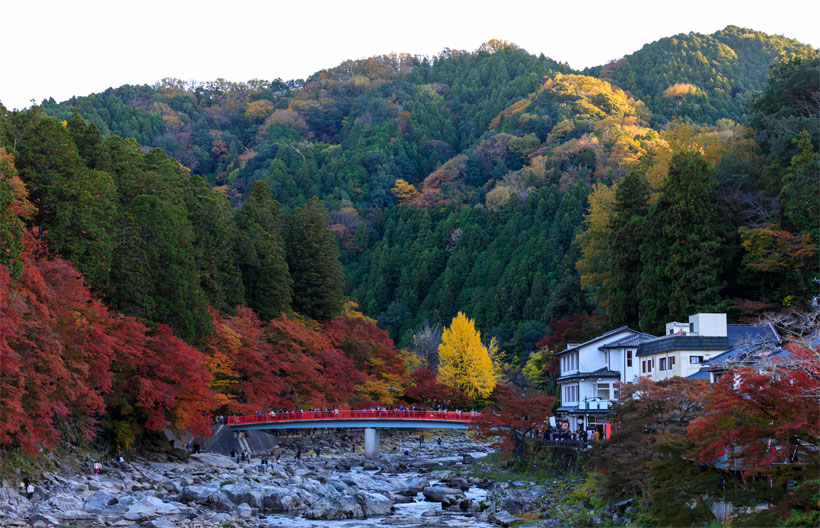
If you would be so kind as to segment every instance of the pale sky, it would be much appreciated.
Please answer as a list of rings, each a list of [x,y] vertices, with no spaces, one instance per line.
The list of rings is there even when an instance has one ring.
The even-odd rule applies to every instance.
[[[433,55],[445,48],[473,50],[492,38],[512,41],[532,54],[542,54],[576,68],[599,65],[630,53],[659,38],[689,32],[711,33],[731,24],[789,37],[820,48],[820,2],[789,0],[767,1],[752,0],[628,1],[480,1],[415,0],[401,3],[386,0],[282,1],[147,0],[128,2],[121,0],[12,0],[0,3],[0,101],[8,108],[23,108],[52,96],[59,102],[76,95],[85,95],[125,84],[151,84],[165,77],[202,81],[305,78],[318,70],[334,66],[347,59],[357,59],[393,52]]]

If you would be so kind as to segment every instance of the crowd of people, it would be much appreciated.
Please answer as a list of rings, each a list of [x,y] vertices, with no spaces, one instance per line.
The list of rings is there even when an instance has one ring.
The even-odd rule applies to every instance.
[[[586,443],[599,441],[601,438],[600,432],[594,427],[590,427],[586,430],[570,431],[566,428],[558,426],[554,426],[548,424],[542,432],[543,441],[556,442],[577,442]]]

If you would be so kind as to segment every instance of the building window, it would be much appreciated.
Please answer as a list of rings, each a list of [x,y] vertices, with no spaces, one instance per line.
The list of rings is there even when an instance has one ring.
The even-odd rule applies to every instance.
[[[627,350],[627,356],[626,363],[627,367],[632,367],[632,363],[633,359],[632,354],[632,350]]]
[[[699,364],[703,362],[703,356],[690,356],[690,364]]]
[[[564,387],[564,399],[565,403],[570,403],[578,401],[579,389],[578,385],[570,385]]]
[[[669,370],[673,370],[674,368],[675,362],[675,358],[674,356],[670,356],[668,359],[668,366]]]
[[[666,358],[660,358],[659,361],[659,370],[662,371],[666,370]]]
[[[604,400],[610,400],[610,383],[597,383],[597,397]]]

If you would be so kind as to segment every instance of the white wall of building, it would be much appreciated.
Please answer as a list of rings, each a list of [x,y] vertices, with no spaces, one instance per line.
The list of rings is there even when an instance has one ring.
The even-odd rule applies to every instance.
[[[723,337],[727,337],[727,317],[725,313],[700,313],[689,316],[689,320],[693,333],[700,336]]]

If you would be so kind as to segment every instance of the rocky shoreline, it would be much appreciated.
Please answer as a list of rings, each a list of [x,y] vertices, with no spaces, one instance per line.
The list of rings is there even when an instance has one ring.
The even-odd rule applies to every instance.
[[[397,503],[410,502],[421,492],[430,501],[441,502],[444,508],[456,507],[462,511],[479,512],[483,507],[466,499],[464,492],[472,486],[489,486],[489,482],[451,478],[448,471],[425,473],[423,477],[412,474],[434,465],[460,463],[464,455],[477,449],[468,436],[448,436],[446,443],[418,448],[409,438],[399,447],[404,451],[369,460],[355,454],[330,454],[311,460],[298,460],[290,453],[283,455],[279,463],[261,464],[261,458],[254,458],[249,462],[236,463],[232,458],[216,453],[182,454],[174,461],[140,460],[110,465],[99,475],[66,471],[50,474],[35,483],[35,492],[30,501],[12,482],[3,481],[0,487],[0,523],[4,526],[142,526],[160,528],[175,526],[199,527],[222,526],[226,520],[237,525],[256,526],[264,523],[265,516],[274,513],[298,514],[307,519],[359,519],[393,514]]]
[[[384,518],[384,525],[417,526],[449,526],[457,516],[459,526],[508,526],[523,519],[519,515],[542,520],[535,526],[563,526],[564,512],[555,509],[560,497],[557,490],[566,488],[559,481],[537,484],[527,482],[501,483],[484,478],[459,476],[459,470],[489,450],[465,434],[443,434],[441,445],[429,441],[422,447],[413,436],[399,435],[387,441],[389,453],[368,460],[359,454],[333,450],[332,439],[326,438],[321,457],[306,460],[309,447],[298,438],[281,438],[281,461],[264,464],[259,456],[240,464],[230,457],[215,453],[192,454],[178,450],[153,460],[142,459],[106,467],[102,474],[65,470],[47,475],[37,482],[31,501],[11,482],[0,482],[0,525],[9,527],[50,526],[101,526],[166,528],[170,527],[291,526],[281,515],[293,516],[299,526],[312,526],[311,521]],[[302,446],[303,460],[295,459],[294,452]],[[415,506],[412,514],[400,505]],[[316,446],[323,440],[313,438],[310,444]]]

